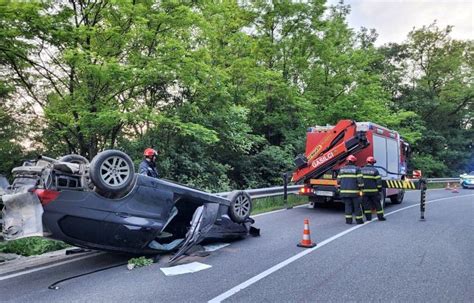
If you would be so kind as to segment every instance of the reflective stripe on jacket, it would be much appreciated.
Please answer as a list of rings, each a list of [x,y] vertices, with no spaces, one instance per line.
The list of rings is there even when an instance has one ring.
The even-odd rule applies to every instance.
[[[340,169],[337,178],[337,183],[340,187],[339,186],[340,191],[339,192],[341,197],[355,197],[359,196],[359,193],[364,184],[362,178],[362,174],[360,170],[357,166],[351,165],[347,165]]]
[[[382,188],[382,180],[380,175],[377,169],[370,164],[368,164],[362,168],[361,167],[361,171],[363,176],[364,189],[363,190],[364,194],[369,195],[376,195]]]

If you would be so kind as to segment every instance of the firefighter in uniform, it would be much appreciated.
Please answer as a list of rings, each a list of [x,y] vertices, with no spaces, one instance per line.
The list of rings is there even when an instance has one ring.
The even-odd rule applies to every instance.
[[[151,148],[146,148],[144,151],[144,160],[140,163],[139,168],[139,174],[145,175],[148,176],[155,178],[159,178],[159,176],[158,172],[156,168],[156,163],[157,151]]]
[[[380,175],[378,171],[374,166],[376,162],[373,156],[369,156],[366,161],[368,163],[361,170],[363,177],[364,186],[363,191],[363,203],[364,213],[367,221],[371,221],[372,217],[372,209],[376,209],[377,215],[379,221],[385,221],[384,214],[380,201],[382,188],[382,180]]]
[[[362,174],[359,168],[354,163],[358,160],[354,155],[349,155],[347,159],[347,165],[341,168],[337,177],[337,183],[339,187],[339,192],[342,199],[345,205],[345,216],[347,224],[352,224],[353,220],[352,212],[355,216],[357,224],[363,224],[363,218],[361,206],[361,191],[363,187],[363,183]]]

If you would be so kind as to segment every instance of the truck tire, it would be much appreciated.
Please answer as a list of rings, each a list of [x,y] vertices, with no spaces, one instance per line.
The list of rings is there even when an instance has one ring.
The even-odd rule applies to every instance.
[[[60,162],[66,162],[78,164],[89,164],[89,160],[82,156],[77,154],[69,154],[64,156],[63,156],[60,158],[59,159]]]
[[[122,194],[130,189],[135,177],[135,169],[132,161],[128,155],[118,150],[106,150],[96,155],[90,164],[89,171],[89,177],[99,193],[104,194]]]
[[[405,191],[404,190],[400,190],[398,194],[390,196],[391,203],[394,204],[401,204],[403,201]]]
[[[252,209],[252,200],[250,196],[247,192],[243,191],[234,191],[227,197],[230,201],[229,211],[228,212],[229,216],[234,222],[238,223],[242,223],[246,221],[249,217],[251,213]]]

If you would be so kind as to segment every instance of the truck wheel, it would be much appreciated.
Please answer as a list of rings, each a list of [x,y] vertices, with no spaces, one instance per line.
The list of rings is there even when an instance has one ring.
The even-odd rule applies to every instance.
[[[100,193],[110,193],[117,194],[122,193],[128,190],[133,182],[135,177],[135,172],[133,162],[127,154],[117,150],[106,150],[96,155],[91,162],[89,169],[89,175],[92,182]]]
[[[404,195],[405,191],[404,190],[400,190],[398,194],[396,195],[390,196],[391,203],[394,204],[399,204],[403,202]]]
[[[247,192],[243,191],[234,191],[227,197],[230,201],[229,212],[228,211],[229,216],[233,221],[237,223],[241,223],[245,222],[250,215],[252,210],[252,200],[250,196]]]
[[[82,156],[77,154],[69,154],[59,158],[60,163],[61,162],[66,162],[78,164],[89,164],[89,160]]]

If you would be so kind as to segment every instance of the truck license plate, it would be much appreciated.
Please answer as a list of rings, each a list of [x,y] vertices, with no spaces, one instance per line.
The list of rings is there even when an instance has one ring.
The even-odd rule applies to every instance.
[[[334,196],[334,193],[331,191],[321,191],[317,190],[319,191],[315,191],[315,194],[319,196],[325,196],[330,197]]]

